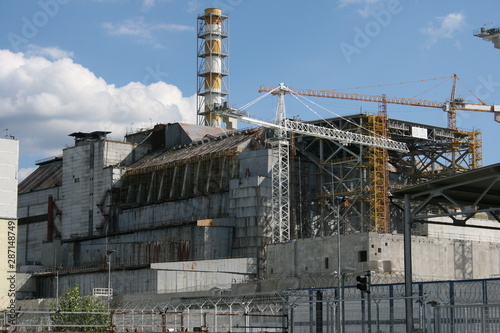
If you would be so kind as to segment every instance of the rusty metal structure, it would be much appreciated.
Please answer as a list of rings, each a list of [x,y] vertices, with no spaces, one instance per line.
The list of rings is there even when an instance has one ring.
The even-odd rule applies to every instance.
[[[387,118],[382,114],[361,114],[310,122],[319,126],[327,126],[357,132],[361,129],[367,134],[382,134],[396,141],[407,143],[409,152],[398,152],[375,147],[364,147],[360,145],[344,145],[338,142],[313,137],[301,136],[296,138],[295,147],[303,165],[305,160],[313,161],[322,183],[315,194],[322,209],[321,218],[313,222],[307,213],[297,214],[298,224],[305,230],[298,230],[298,234],[311,233],[321,235],[328,235],[334,232],[332,217],[338,218],[337,205],[333,203],[333,198],[347,198],[348,204],[341,208],[340,212],[345,232],[363,232],[370,231],[383,233],[402,230],[396,219],[390,219],[388,198],[391,190],[477,168],[481,166],[481,132],[477,130],[468,132]],[[312,225],[317,229],[308,231]]]

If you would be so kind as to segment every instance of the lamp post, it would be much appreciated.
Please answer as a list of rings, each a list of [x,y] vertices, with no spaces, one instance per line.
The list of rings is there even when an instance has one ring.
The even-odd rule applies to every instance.
[[[108,312],[110,308],[111,296],[111,255],[117,251],[115,250],[109,250],[107,251],[108,261],[107,259],[108,267],[108,286],[107,290],[108,298],[107,307],[108,305]]]
[[[60,310],[59,309],[59,270],[63,269],[62,268],[62,266],[58,266],[57,268],[56,266],[56,311]]]
[[[339,311],[340,314],[339,319],[339,329],[340,333],[344,333],[344,313],[345,315],[344,306],[344,270],[346,269],[342,269],[341,240],[341,213],[340,208],[341,206],[345,207],[348,202],[346,197],[334,197],[335,207],[336,205],[337,221],[337,258],[338,280],[338,287],[340,292]],[[333,179],[332,184],[333,186]]]
[[[351,267],[344,267],[341,271],[340,277],[341,279],[341,286],[340,291],[342,307],[341,310],[341,326],[340,330],[341,332],[345,332],[345,289],[345,281],[346,275],[350,275],[356,271],[356,269]]]

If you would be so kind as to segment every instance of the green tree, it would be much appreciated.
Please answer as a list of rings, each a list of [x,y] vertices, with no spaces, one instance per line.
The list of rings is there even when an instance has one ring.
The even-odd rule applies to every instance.
[[[107,309],[107,305],[96,298],[91,296],[80,296],[80,287],[77,285],[74,289],[68,288],[65,295],[59,299],[59,308],[57,309],[56,304],[51,304],[51,310],[56,312],[50,316],[55,331],[67,331],[90,332],[99,332],[106,331],[108,327],[94,327],[104,325],[109,326],[111,322],[111,316]],[[56,327],[59,325],[71,325],[71,327]]]

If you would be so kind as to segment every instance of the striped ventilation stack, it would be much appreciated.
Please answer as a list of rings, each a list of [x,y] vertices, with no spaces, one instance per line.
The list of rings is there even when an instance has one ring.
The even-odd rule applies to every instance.
[[[221,9],[215,8],[207,8],[204,13],[198,17],[198,55],[197,74],[198,78],[197,85],[197,105],[198,125],[217,127],[236,128],[236,120],[228,117],[221,118],[215,114],[214,110],[227,105],[228,85],[228,39],[227,16],[223,15]]]

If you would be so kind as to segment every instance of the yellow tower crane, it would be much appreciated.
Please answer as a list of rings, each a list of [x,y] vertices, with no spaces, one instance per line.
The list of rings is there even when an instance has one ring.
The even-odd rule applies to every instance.
[[[292,94],[305,96],[352,100],[392,104],[438,108],[448,113],[448,128],[452,129],[456,129],[456,110],[473,111],[486,112],[495,113],[495,121],[500,121],[500,105],[488,105],[481,100],[482,104],[471,104],[460,98],[455,98],[456,80],[460,80],[457,75],[453,75],[453,86],[450,100],[446,102],[425,100],[410,98],[392,97],[343,92],[332,90],[319,90],[290,88],[285,94]],[[261,85],[258,92],[272,92],[276,87]],[[271,94],[277,94],[275,91]]]
[[[379,115],[370,117],[369,122],[371,125],[372,135],[388,139],[386,104],[394,104],[438,108],[448,113],[448,129],[457,130],[456,121],[456,110],[487,112],[494,113],[496,121],[500,121],[500,105],[488,105],[481,101],[482,104],[475,104],[467,103],[462,98],[455,98],[457,75],[452,75],[453,85],[451,95],[449,101],[445,102],[424,100],[411,98],[389,97],[385,95],[371,95],[325,90],[299,89],[287,87],[287,90],[281,90],[276,87],[262,85],[258,92],[267,92],[273,94],[292,94],[304,96],[320,97],[369,102],[376,102],[382,105]],[[367,154],[372,180],[371,199],[371,209],[370,218],[372,222],[371,231],[384,233],[389,232],[390,224],[388,191],[389,191],[387,162],[388,158],[387,149],[371,145]],[[473,168],[479,167],[479,161],[477,161],[478,152],[474,151],[474,157]]]

